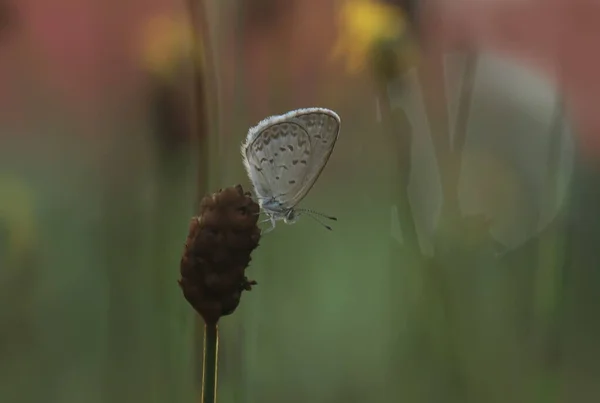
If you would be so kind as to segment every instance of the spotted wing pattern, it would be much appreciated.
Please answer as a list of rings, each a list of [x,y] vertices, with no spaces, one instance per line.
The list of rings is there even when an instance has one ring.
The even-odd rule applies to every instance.
[[[325,167],[332,153],[338,137],[340,129],[340,117],[332,111],[320,109],[314,110],[309,109],[305,112],[301,112],[295,117],[295,121],[299,123],[307,132],[310,140],[310,151],[311,149],[309,168],[301,187],[290,201],[291,205],[296,205],[303,199],[310,190],[318,178]]]
[[[303,182],[307,172],[310,154],[310,143],[308,133],[297,123],[284,121],[270,125],[261,131],[246,149],[245,154],[246,168],[255,188],[257,196],[267,199],[273,197],[281,202],[282,207],[293,207],[285,202],[288,196],[297,193]]]

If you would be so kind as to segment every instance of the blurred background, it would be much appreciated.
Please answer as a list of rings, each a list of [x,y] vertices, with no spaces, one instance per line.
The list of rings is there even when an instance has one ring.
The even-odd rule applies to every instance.
[[[339,217],[332,233],[307,219],[264,236],[247,273],[260,284],[244,296],[236,313],[222,319],[218,394],[220,402],[463,402],[600,402],[600,317],[596,314],[600,301],[600,119],[596,112],[600,91],[600,58],[595,40],[600,34],[600,3],[594,0],[151,0],[130,0],[114,3],[86,0],[0,0],[0,402],[12,403],[198,402],[201,374],[202,322],[183,299],[176,281],[190,217],[204,194],[238,183],[250,189],[238,148],[248,128],[267,116],[302,107],[319,106],[334,109],[342,118],[342,133],[328,165],[302,206]]]

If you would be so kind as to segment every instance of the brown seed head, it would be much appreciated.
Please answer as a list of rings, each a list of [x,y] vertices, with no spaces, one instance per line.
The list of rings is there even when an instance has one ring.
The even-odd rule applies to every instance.
[[[180,267],[181,278],[179,284],[186,299],[207,323],[216,323],[220,317],[233,313],[240,301],[242,291],[249,290],[256,282],[248,280],[244,273],[251,259],[250,254],[258,245],[260,237],[260,230],[257,225],[259,209],[258,204],[252,200],[249,193],[245,193],[240,185],[221,190],[201,200],[199,216],[192,218]]]

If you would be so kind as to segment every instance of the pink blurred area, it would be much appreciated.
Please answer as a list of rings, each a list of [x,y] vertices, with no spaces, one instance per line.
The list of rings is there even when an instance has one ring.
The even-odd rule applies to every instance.
[[[49,85],[56,98],[75,108],[84,109],[134,90],[142,83],[136,46],[141,24],[149,17],[162,13],[171,13],[184,5],[167,0],[134,0],[110,3],[93,0],[13,0],[18,12],[16,32],[6,39],[18,42],[20,52],[12,53],[0,47],[0,106],[12,105],[20,99],[20,87],[14,85],[14,76],[16,55],[31,66],[30,74]],[[600,54],[597,50],[600,36],[600,2],[596,0],[438,0],[430,3],[424,14],[424,33],[432,53],[468,47],[501,53],[521,59],[552,76],[560,71],[562,83],[573,106],[573,116],[584,141],[593,149],[600,150],[600,115],[596,113],[597,102],[600,97]],[[225,100],[236,98],[234,66],[244,65],[243,78],[251,98],[244,100],[255,118],[269,113],[266,97],[261,95],[277,69],[285,72],[283,77],[297,96],[299,105],[308,103],[326,88],[330,91],[337,87],[341,97],[347,97],[348,88],[339,89],[336,77],[342,75],[342,64],[330,62],[329,54],[335,39],[335,7],[333,1],[313,0],[297,0],[284,14],[283,20],[260,22],[258,29],[246,26],[238,56],[233,50],[233,26],[221,26],[224,40],[217,56],[222,62],[221,81]]]
[[[344,69],[341,63],[333,63],[330,53],[337,35],[335,2],[318,0],[293,1],[294,7],[288,10],[279,10],[278,17],[267,24],[278,33],[274,35],[257,21],[254,29],[249,29],[243,40],[243,57],[246,64],[245,80],[250,87],[250,93],[259,94],[268,87],[277,67],[285,72],[285,79],[291,88],[295,98],[293,108],[313,104],[315,99],[322,99],[328,97],[323,93],[335,88],[341,98],[347,97],[348,90],[338,79]],[[251,113],[254,120],[271,113],[266,98],[252,105]]]
[[[173,8],[163,0],[134,0],[108,3],[91,0],[57,0],[49,1],[27,0],[7,0],[7,5],[14,9],[14,20],[7,27],[7,31],[0,46],[0,105],[12,105],[11,111],[16,112],[15,104],[23,97],[22,92],[29,89],[22,87],[29,83],[40,91],[42,86],[56,102],[64,102],[76,112],[82,112],[117,94],[133,90],[141,83],[137,58],[139,54],[137,47],[140,27],[148,17],[162,12],[169,13]]]

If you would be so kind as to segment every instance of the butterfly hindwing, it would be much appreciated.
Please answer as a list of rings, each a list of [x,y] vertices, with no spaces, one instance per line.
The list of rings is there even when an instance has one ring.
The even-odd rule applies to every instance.
[[[296,204],[305,197],[320,175],[328,161],[336,143],[340,129],[340,121],[339,116],[332,111],[321,108],[306,109],[305,112],[298,111],[298,115],[294,117],[294,121],[301,125],[308,134],[310,141],[310,151],[309,170],[305,176],[301,187],[290,202]]]

